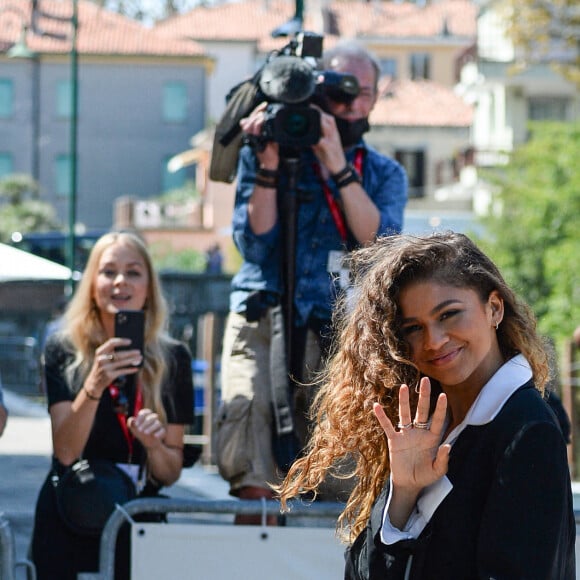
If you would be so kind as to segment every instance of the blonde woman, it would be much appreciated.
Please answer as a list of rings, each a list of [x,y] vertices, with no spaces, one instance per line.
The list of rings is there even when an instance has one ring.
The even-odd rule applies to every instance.
[[[78,573],[98,570],[99,538],[84,537],[70,530],[59,515],[56,504],[54,480],[79,458],[109,460],[122,468],[133,480],[137,493],[155,493],[160,487],[174,484],[182,470],[184,425],[193,423],[193,393],[190,355],[185,346],[170,338],[166,332],[166,308],[158,278],[153,269],[149,253],[140,238],[130,233],[109,233],[99,239],[90,254],[84,275],[65,313],[61,330],[49,338],[45,350],[44,379],[52,428],[53,450],[53,467],[39,493],[32,544],[32,554],[39,579],[76,579]],[[115,337],[115,314],[121,310],[143,311],[145,322],[144,353],[131,347],[130,340]],[[118,554],[117,565],[127,567],[126,554]],[[128,571],[118,569],[117,578],[128,577]]]
[[[294,463],[279,490],[283,504],[291,497],[316,490],[339,459],[350,454],[356,459],[354,474],[358,480],[340,520],[349,532],[345,580],[353,580],[537,578],[559,580],[575,578],[575,524],[565,442],[555,417],[541,395],[548,375],[547,358],[530,309],[516,298],[491,260],[464,235],[451,233],[421,237],[393,236],[355,253],[352,264],[356,275],[354,299],[340,315],[338,340],[316,403],[316,427],[305,455]]]

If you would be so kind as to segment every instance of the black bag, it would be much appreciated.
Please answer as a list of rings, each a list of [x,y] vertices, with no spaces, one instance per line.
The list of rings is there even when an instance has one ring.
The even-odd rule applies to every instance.
[[[100,536],[108,519],[114,510],[116,504],[123,504],[137,497],[136,487],[131,478],[111,461],[81,459],[71,466],[66,468],[60,476],[55,470],[52,481],[55,486],[56,502],[59,514],[66,526],[79,535],[94,537]]]
[[[194,444],[184,444],[183,451],[183,468],[189,468],[193,466],[199,459],[202,453],[202,446]]]
[[[210,180],[231,183],[235,180],[239,152],[242,142],[242,133],[239,124],[240,120],[251,112],[256,106],[262,102],[265,98],[258,85],[259,72],[252,78],[240,83],[231,89],[226,98],[227,106],[215,130],[209,174]]]

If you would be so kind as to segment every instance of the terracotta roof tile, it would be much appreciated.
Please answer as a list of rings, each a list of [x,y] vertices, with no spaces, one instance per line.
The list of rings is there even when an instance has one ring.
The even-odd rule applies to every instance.
[[[335,17],[340,37],[382,37],[387,42],[392,38],[438,37],[445,28],[450,35],[474,39],[476,35],[476,6],[468,0],[444,0],[421,7],[408,2],[369,2],[346,0],[334,0],[328,7]],[[193,38],[199,40],[256,40],[261,51],[268,51],[272,47],[281,47],[288,40],[271,38],[271,31],[294,16],[296,3],[292,0],[243,0],[194,8],[185,14],[174,17],[158,24],[155,29],[172,36]],[[319,23],[322,19],[306,11],[303,29],[321,33]]]
[[[403,80],[390,81],[384,78],[381,82],[380,96],[370,116],[370,122],[374,125],[443,127],[471,127],[473,116],[473,108],[466,103],[450,89],[430,81],[423,80],[419,81]]]
[[[174,56],[179,57],[203,56],[205,52],[202,46],[195,42],[168,37],[146,27],[134,20],[101,8],[87,0],[78,0],[78,22],[77,46],[79,54],[90,55]],[[39,5],[42,12],[65,20],[59,21],[53,18],[41,17],[37,21],[37,28],[48,33],[58,34],[65,38],[53,38],[36,34],[30,29],[26,38],[29,49],[42,53],[69,53],[71,46],[71,24],[72,8],[71,3],[54,0],[40,0]],[[17,10],[7,10],[0,13],[0,50],[6,50],[18,40],[22,24],[22,19],[16,12],[21,12],[29,26],[31,18],[31,1],[19,1]]]
[[[368,36],[401,37],[437,37],[445,33],[450,36],[463,37],[474,39],[476,35],[476,24],[477,10],[474,3],[464,0],[445,0],[431,3],[422,8],[415,5],[403,4],[385,4],[382,8],[376,9],[372,19],[366,26],[358,31],[361,35]],[[397,10],[400,7],[404,9]]]

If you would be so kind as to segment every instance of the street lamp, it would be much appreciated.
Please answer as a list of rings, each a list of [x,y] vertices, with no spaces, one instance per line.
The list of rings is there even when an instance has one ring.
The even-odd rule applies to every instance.
[[[67,283],[66,292],[70,297],[74,290],[74,274],[76,263],[76,252],[75,233],[77,201],[77,145],[78,123],[78,54],[77,45],[78,23],[78,0],[72,0],[72,14],[70,19],[54,16],[39,9],[40,0],[34,0],[32,8],[32,33],[41,36],[46,36],[65,41],[68,36],[45,31],[38,27],[37,22],[38,17],[59,21],[69,21],[72,27],[70,57],[71,92],[70,133],[70,171],[69,175],[70,187],[68,206],[66,257],[66,264],[70,270],[70,275]],[[8,56],[24,58],[27,53],[26,38],[27,27],[23,23],[23,30],[20,40],[7,52]]]
[[[27,60],[32,62],[32,75],[31,79],[32,91],[32,151],[31,155],[32,165],[32,175],[35,181],[39,181],[39,168],[38,164],[39,160],[39,68],[38,53],[30,49],[27,42],[29,28],[27,24],[27,15],[17,7],[11,6],[0,9],[0,13],[12,12],[18,15],[20,19],[20,35],[18,41],[6,52],[7,58],[16,59]]]
[[[27,59],[31,60],[37,58],[37,53],[31,50],[28,46],[26,40],[28,29],[24,21],[21,24],[21,31],[19,39],[6,53],[9,58],[16,58]]]

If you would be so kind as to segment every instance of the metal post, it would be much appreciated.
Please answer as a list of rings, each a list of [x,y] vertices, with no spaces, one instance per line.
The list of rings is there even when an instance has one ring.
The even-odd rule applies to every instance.
[[[216,415],[216,382],[215,361],[217,349],[217,340],[218,338],[216,328],[217,320],[217,316],[215,312],[209,312],[202,316],[203,324],[202,337],[203,345],[202,349],[203,357],[208,363],[205,375],[204,391],[203,435],[207,443],[203,446],[202,457],[202,461],[204,465],[215,465],[215,455],[213,429],[214,422]]]
[[[295,5],[295,14],[294,18],[299,20],[301,22],[303,21],[304,7],[304,1],[302,0],[296,0]]]
[[[33,177],[37,183],[40,183],[40,153],[39,149],[40,145],[40,58],[36,56],[33,62],[33,77],[32,81],[33,87],[32,105],[33,109],[33,123],[32,132],[33,136],[32,153],[32,171]]]
[[[77,43],[78,21],[78,0],[72,0],[73,7],[73,11],[71,19],[72,28],[71,51],[71,108],[70,131],[70,187],[68,209],[68,226],[67,265],[70,269],[70,275],[67,287],[67,295],[72,295],[74,288],[74,282],[73,273],[75,269],[75,234],[76,214],[77,192],[77,136],[78,132],[77,128],[78,122],[78,58]]]
[[[3,517],[3,514],[0,513],[0,578],[7,580],[12,580],[14,577],[14,571],[16,559],[15,554],[15,549],[13,533],[8,520]]]

